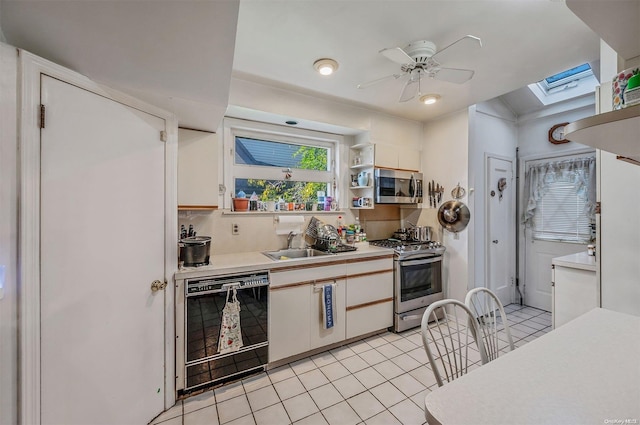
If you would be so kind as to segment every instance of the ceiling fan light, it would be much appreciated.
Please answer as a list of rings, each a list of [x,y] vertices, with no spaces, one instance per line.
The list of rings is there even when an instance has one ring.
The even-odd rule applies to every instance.
[[[313,65],[315,70],[322,75],[326,76],[330,75],[338,69],[338,64],[335,60],[328,58],[323,58],[315,61]]]
[[[430,105],[436,103],[441,97],[440,95],[434,94],[426,94],[428,95],[424,95],[419,98],[420,102],[425,103],[423,104]]]

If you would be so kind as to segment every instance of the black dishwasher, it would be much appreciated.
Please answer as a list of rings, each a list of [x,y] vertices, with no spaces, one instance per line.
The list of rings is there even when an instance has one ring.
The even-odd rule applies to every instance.
[[[243,274],[225,275],[184,280],[184,335],[182,339],[184,352],[184,383],[178,383],[178,390],[181,386],[186,392],[232,378],[256,369],[263,369],[268,362],[268,301],[269,277],[268,270]],[[230,295],[235,290],[240,306],[240,326],[243,346],[232,352],[220,353],[218,349],[224,308]],[[180,333],[178,329],[178,340],[180,343]]]

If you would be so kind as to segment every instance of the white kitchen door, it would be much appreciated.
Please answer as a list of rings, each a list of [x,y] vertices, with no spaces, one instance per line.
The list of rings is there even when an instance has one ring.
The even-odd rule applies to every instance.
[[[165,130],[165,120],[56,79],[41,75],[41,100],[46,109],[45,127],[41,131],[41,283],[40,287],[41,353],[41,424],[145,424],[164,409],[164,311],[165,291],[151,292],[153,280],[165,281],[165,143],[161,141],[160,132]]]
[[[488,228],[487,233],[487,281],[486,286],[497,295],[503,305],[511,303],[513,296],[512,284],[515,277],[515,186],[513,176],[513,160],[494,157],[487,157],[487,176],[486,183]]]

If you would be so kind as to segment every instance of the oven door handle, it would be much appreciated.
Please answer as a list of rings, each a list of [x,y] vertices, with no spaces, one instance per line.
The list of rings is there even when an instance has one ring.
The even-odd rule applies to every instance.
[[[433,257],[425,258],[414,260],[399,260],[400,266],[410,266],[426,264],[434,263],[438,262],[442,260],[440,256],[436,257]]]

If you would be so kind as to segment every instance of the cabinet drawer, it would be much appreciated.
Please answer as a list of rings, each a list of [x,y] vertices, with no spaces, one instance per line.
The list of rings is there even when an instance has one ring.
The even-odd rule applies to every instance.
[[[333,279],[344,279],[346,275],[346,262],[341,262],[337,264],[333,263],[327,265],[323,263],[311,266],[294,266],[281,269],[272,269],[270,279],[271,290],[275,290],[279,287],[283,286],[301,284],[299,285],[310,284],[319,281]]]
[[[387,271],[393,269],[393,259],[392,255],[387,257],[379,257],[359,258],[348,260],[347,265],[347,273],[349,276],[374,272],[379,271]]]
[[[348,339],[376,331],[388,328],[393,325],[393,300],[364,307],[347,310],[346,337]]]
[[[362,274],[354,277],[349,275],[347,286],[347,306],[354,306],[384,299],[393,298],[393,271],[379,271],[368,274]]]

